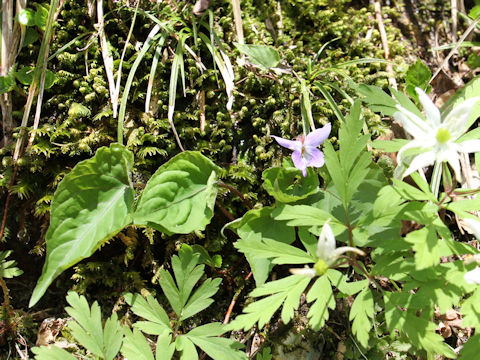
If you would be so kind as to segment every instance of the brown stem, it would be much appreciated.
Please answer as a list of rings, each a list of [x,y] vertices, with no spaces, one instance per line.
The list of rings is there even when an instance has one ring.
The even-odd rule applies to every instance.
[[[235,219],[232,214],[221,205],[219,201],[216,201],[216,205],[220,210],[230,221],[234,221]]]
[[[222,182],[218,182],[218,185],[227,189],[236,194],[246,205],[249,209],[253,209],[253,207],[251,204],[245,197],[242,193],[233,187],[229,185]]]
[[[231,314],[240,294],[244,287],[245,286],[241,286],[236,292],[233,297],[226,314],[224,319],[223,324],[228,324]],[[248,272],[250,273],[243,279],[246,281],[252,276],[252,272]]]

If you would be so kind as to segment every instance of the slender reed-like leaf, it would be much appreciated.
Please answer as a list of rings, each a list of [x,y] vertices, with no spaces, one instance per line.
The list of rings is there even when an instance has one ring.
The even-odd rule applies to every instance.
[[[346,121],[345,120],[343,115],[338,107],[336,103],[330,94],[324,87],[320,82],[315,82],[314,84],[320,91],[324,97],[338,119],[342,122]]]
[[[150,73],[148,81],[146,97],[145,104],[145,113],[148,113],[150,110],[150,105],[152,89],[153,89],[154,79],[159,59],[161,55],[161,50],[162,52],[164,42],[166,37],[162,37],[159,42],[156,48],[154,56],[152,62]]]

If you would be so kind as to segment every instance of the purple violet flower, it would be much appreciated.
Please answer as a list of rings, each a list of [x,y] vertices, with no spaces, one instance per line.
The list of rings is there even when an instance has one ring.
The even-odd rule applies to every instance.
[[[324,126],[309,133],[307,136],[303,135],[298,136],[296,140],[289,140],[273,135],[272,136],[278,143],[280,145],[293,151],[292,158],[294,165],[297,169],[301,170],[304,177],[307,177],[307,167],[322,167],[324,164],[324,154],[317,147],[327,139],[331,131],[331,124],[329,123]]]

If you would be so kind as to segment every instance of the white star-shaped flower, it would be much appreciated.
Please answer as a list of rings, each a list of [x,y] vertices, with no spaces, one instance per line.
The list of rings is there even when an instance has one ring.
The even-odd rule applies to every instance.
[[[397,156],[398,166],[394,175],[401,178],[405,177],[419,169],[427,166],[432,165],[436,162],[448,162],[454,171],[456,176],[457,180],[461,181],[461,175],[459,157],[459,153],[471,153],[480,151],[480,140],[469,140],[459,143],[455,141],[468,131],[468,122],[473,109],[480,97],[469,98],[456,106],[450,111],[446,117],[442,120],[439,109],[435,106],[431,99],[420,88],[416,88],[420,102],[424,108],[426,120],[420,118],[400,105],[397,105],[398,112],[394,113],[394,117],[414,139],[400,149]],[[406,169],[403,164],[405,150],[414,149],[415,147],[423,151],[419,154],[414,156]]]
[[[303,275],[311,278],[325,274],[329,267],[335,263],[340,256],[347,252],[354,252],[364,257],[365,253],[361,250],[353,247],[347,246],[336,248],[336,241],[328,220],[324,225],[318,240],[316,255],[317,255],[318,259],[313,268],[306,267],[304,268],[298,268],[290,269],[290,273],[297,275]]]

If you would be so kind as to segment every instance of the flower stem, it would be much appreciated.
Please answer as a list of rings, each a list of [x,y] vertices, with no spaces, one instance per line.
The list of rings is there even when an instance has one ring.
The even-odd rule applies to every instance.
[[[431,180],[431,189],[435,197],[435,199],[438,199],[438,195],[440,184],[442,172],[443,162],[435,162],[435,163]]]

